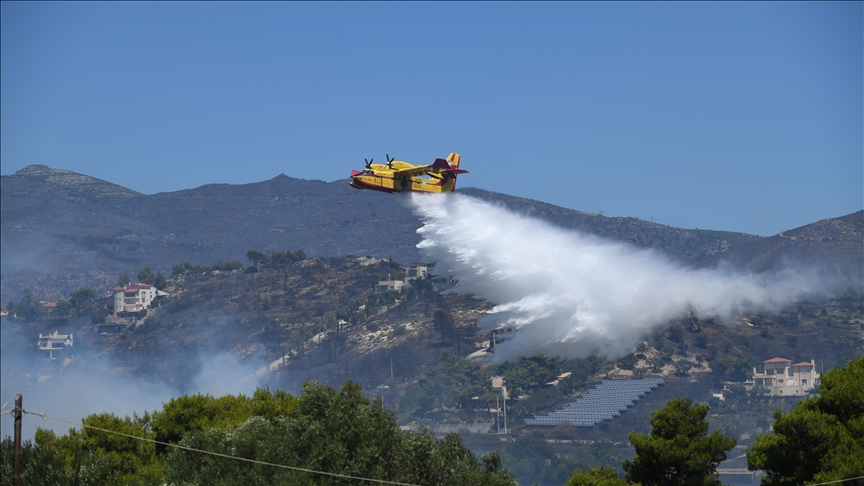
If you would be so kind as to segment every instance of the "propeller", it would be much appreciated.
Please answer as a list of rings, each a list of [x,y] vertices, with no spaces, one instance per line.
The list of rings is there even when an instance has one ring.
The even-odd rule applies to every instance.
[[[364,160],[366,164],[366,169],[371,169],[371,165],[374,160],[374,158],[370,160],[366,160],[364,157]]]
[[[385,156],[387,160],[388,168],[392,169],[392,162],[396,159],[394,158],[389,158],[389,154],[385,154]]]

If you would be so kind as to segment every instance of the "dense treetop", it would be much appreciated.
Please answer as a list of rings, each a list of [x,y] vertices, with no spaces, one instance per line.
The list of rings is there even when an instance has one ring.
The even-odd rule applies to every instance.
[[[767,472],[762,484],[771,486],[821,483],[864,476],[864,357],[860,357],[843,368],[832,370],[824,374],[818,396],[803,401],[788,413],[775,411],[774,433],[755,438],[757,442],[747,454],[749,467]],[[864,479],[843,483],[849,485],[864,485]]]

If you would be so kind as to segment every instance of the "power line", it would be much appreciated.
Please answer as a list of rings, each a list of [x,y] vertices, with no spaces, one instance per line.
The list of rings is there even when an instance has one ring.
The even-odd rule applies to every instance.
[[[35,412],[22,409],[20,412],[39,416],[45,419],[49,419],[80,427],[87,428],[138,440],[189,451],[263,465],[270,466],[302,472],[363,481],[401,486],[422,486],[412,483],[405,483],[346,475],[278,464],[224,454],[210,451],[202,450],[176,444],[173,444],[102,428],[88,425],[50,416],[45,413]]]
[[[37,412],[21,409],[21,413],[35,415],[45,419],[53,420],[80,427],[87,428],[138,440],[189,451],[252,463],[297,471],[349,479],[401,486],[423,486],[412,483],[405,483],[346,475],[278,464],[261,461],[214,452],[197,449],[177,444],[173,444],[156,440],[101,428],[50,416],[45,413]],[[821,486],[862,479],[864,476],[849,478],[807,485],[808,486]],[[0,415],[6,414],[18,410],[14,408],[0,413]]]
[[[864,479],[864,476],[860,476],[858,477],[850,478],[820,483],[809,485],[807,486],[819,486],[838,483],[855,480],[860,479]]]

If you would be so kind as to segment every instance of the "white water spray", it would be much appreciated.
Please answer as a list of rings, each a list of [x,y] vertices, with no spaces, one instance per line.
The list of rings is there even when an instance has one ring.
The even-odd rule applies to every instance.
[[[727,320],[743,311],[776,311],[800,294],[817,289],[815,279],[790,270],[763,274],[745,274],[724,270],[687,268],[656,252],[557,227],[477,199],[457,194],[427,196],[413,194],[401,200],[425,222],[418,232],[423,240],[417,245],[427,261],[436,261],[435,274],[451,276],[458,280],[457,292],[471,294],[496,305],[480,323],[481,330],[516,328],[515,335],[496,347],[495,360],[504,360],[527,356],[585,357],[594,352],[610,358],[623,357],[653,327],[663,325],[691,309],[698,317],[719,317]]]

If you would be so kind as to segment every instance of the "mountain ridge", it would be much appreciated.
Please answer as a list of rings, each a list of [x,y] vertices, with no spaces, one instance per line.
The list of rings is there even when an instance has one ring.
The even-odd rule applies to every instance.
[[[33,164],[19,170],[12,176],[26,177],[41,180],[56,186],[74,190],[91,197],[111,199],[121,199],[144,196],[144,194],[122,186],[97,178],[64,169],[52,168],[42,164]]]
[[[209,184],[196,188],[145,195],[96,178],[45,166],[29,166],[10,176],[0,176],[2,204],[2,303],[18,298],[25,287],[48,300],[65,299],[72,290],[84,285],[99,289],[112,286],[120,273],[132,275],[144,265],[168,273],[174,264],[185,261],[206,265],[225,259],[245,260],[246,250],[254,249],[267,252],[302,249],[311,256],[366,255],[409,263],[420,260],[418,249],[420,220],[392,198],[372,191],[356,191],[343,180],[331,182],[297,179],[282,174],[265,181],[243,184]],[[654,249],[688,266],[714,265],[729,255],[740,266],[756,261],[761,269],[777,264],[782,255],[807,245],[808,259],[860,262],[863,212],[822,221],[853,221],[842,228],[830,223],[783,233],[795,236],[799,230],[814,232],[809,238],[784,239],[782,245],[764,243],[782,236],[765,238],[741,233],[675,228],[634,218],[610,217],[564,208],[539,201],[469,187],[458,190],[462,194],[499,204],[515,212],[537,217],[559,227],[592,233],[608,239]],[[818,232],[848,232],[840,246]]]

